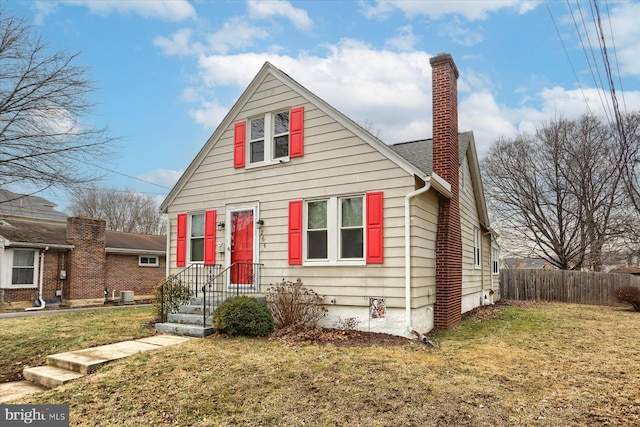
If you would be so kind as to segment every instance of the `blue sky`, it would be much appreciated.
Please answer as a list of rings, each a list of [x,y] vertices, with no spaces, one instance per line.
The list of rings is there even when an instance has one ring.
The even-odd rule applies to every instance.
[[[370,123],[387,143],[431,137],[431,90],[429,58],[441,52],[451,53],[459,69],[459,130],[473,130],[480,157],[484,155],[494,139],[528,131],[560,114],[570,118],[590,110],[601,115],[608,100],[607,86],[601,52],[582,49],[590,44],[598,47],[594,29],[594,2],[558,1],[307,1],[96,0],[28,1],[13,0],[0,3],[1,7],[22,16],[53,48],[82,53],[77,62],[90,68],[90,76],[98,88],[92,126],[108,127],[112,136],[122,137],[113,160],[99,163],[105,174],[100,186],[134,190],[162,200],[266,60],[359,123]],[[640,110],[640,2],[599,0],[599,7],[620,106],[626,111]],[[68,197],[61,191],[41,194],[65,208]]]

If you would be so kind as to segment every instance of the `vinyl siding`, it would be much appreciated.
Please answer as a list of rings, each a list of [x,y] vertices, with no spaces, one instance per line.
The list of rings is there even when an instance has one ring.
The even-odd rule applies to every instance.
[[[473,294],[490,287],[490,235],[486,234],[487,230],[482,227],[479,221],[478,208],[475,197],[473,185],[467,157],[461,165],[460,184],[460,208],[462,240],[463,260],[462,283],[462,296]],[[481,267],[477,268],[474,264],[474,228],[479,229],[481,234]]]
[[[225,130],[168,208],[170,223],[171,274],[180,271],[175,266],[175,252],[176,214],[184,212],[200,212],[213,209],[217,211],[218,221],[225,221],[226,205],[247,202],[259,202],[259,216],[265,224],[257,233],[259,239],[259,260],[263,265],[263,289],[284,279],[294,281],[298,278],[329,300],[335,298],[339,305],[367,306],[369,296],[387,297],[387,307],[404,307],[404,196],[415,189],[414,177],[356,136],[347,129],[273,77],[269,76],[260,86],[233,122],[299,106],[305,107],[305,125],[304,156],[284,163],[252,168],[233,169],[233,123]],[[384,191],[384,264],[361,266],[289,266],[288,261],[288,202],[292,200],[366,193],[370,191]],[[415,246],[412,251],[417,258],[412,268],[417,277],[413,282],[420,285],[413,291],[416,301],[426,301],[425,289],[434,289],[435,263],[435,223],[437,215],[437,196],[431,194],[420,200],[414,210],[417,221]],[[224,243],[225,232],[218,232],[217,243]],[[225,255],[217,253],[217,262],[225,264]]]

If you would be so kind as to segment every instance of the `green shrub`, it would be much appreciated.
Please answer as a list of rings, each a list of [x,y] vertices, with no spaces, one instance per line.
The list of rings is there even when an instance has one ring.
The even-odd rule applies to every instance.
[[[319,295],[313,290],[303,287],[301,279],[299,277],[295,283],[284,280],[280,283],[267,289],[266,301],[273,314],[277,328],[287,328],[302,329],[316,326],[317,322],[323,317],[328,310],[323,304],[324,297]]]
[[[192,293],[188,286],[182,284],[181,280],[175,276],[171,276],[162,284],[156,288],[155,292],[154,307],[157,318],[161,321],[166,321],[168,313],[178,313],[180,306],[188,303],[192,295]]]
[[[636,311],[640,311],[640,287],[634,286],[627,286],[616,290],[615,294],[618,301],[631,304]]]
[[[221,303],[214,313],[214,323],[216,330],[222,333],[233,335],[266,336],[274,330],[274,319],[272,314],[268,307],[263,303],[253,298],[246,296],[235,296],[227,299]]]

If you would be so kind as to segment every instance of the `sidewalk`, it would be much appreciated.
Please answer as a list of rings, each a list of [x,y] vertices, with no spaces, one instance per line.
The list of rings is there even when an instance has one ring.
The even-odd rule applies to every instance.
[[[47,365],[24,369],[23,375],[26,380],[22,381],[0,383],[0,403],[5,403],[16,400],[37,392],[60,385],[94,372],[106,363],[140,353],[188,341],[192,338],[170,335],[157,335],[155,336],[85,349],[51,355],[47,357]]]

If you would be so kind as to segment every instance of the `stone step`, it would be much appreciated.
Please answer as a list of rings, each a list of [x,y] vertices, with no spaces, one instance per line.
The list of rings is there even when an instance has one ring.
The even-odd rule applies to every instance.
[[[108,362],[108,359],[81,354],[74,352],[68,352],[66,353],[61,353],[48,356],[46,360],[47,365],[84,374],[89,374],[94,372],[106,363]]]
[[[214,306],[218,306],[225,299],[220,297],[215,297],[217,298],[208,298],[206,299],[207,305],[206,303],[207,307]],[[194,305],[203,306],[204,304],[204,298],[202,297],[194,297],[190,298],[190,305]]]
[[[203,325],[203,314],[196,314],[174,313],[169,313],[167,319],[168,323],[178,323],[182,324]],[[213,326],[213,321],[212,316],[207,316],[205,322],[206,326]]]
[[[40,367],[26,368],[23,371],[23,377],[27,380],[45,387],[52,388],[84,376],[85,374],[53,366],[38,366]]]
[[[185,314],[198,314],[202,315],[203,311],[203,306],[201,305],[184,305],[180,307],[180,313]],[[209,304],[207,307],[207,314],[211,314],[211,307]]]
[[[168,322],[164,323],[156,323],[155,327],[156,331],[166,333],[177,335],[189,336],[196,337],[205,337],[212,334],[214,332],[214,328],[211,326],[204,327],[200,325],[194,325],[175,323],[171,323]]]

